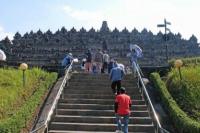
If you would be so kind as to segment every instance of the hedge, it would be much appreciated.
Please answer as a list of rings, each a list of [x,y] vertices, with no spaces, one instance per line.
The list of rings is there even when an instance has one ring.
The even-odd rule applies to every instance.
[[[41,103],[42,97],[44,95],[48,88],[50,88],[53,84],[57,77],[57,74],[53,73],[55,74],[48,74],[48,75],[45,81],[43,81],[38,89],[25,103],[19,110],[16,114],[13,115],[9,118],[5,120],[0,121],[0,133],[18,133],[20,132],[22,128],[26,127],[27,122],[32,118],[35,111],[39,104]]]
[[[188,117],[186,113],[180,109],[176,102],[175,102],[170,94],[167,89],[165,84],[161,79],[159,74],[157,73],[151,73],[150,78],[150,79],[153,83],[155,87],[159,93],[162,101],[169,114],[170,117],[174,124],[174,125],[179,132],[182,133],[200,133],[200,123]]]

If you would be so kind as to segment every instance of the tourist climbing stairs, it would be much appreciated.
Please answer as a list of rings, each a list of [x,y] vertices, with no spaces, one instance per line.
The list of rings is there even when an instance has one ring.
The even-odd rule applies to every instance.
[[[116,128],[115,120],[114,105],[114,101],[115,97],[112,92],[111,87],[110,88],[111,82],[107,74],[99,74],[101,75],[78,73],[74,73],[69,81],[68,85],[64,89],[63,95],[59,100],[55,113],[49,125],[49,133],[108,133],[115,132]],[[132,108],[129,124],[129,132],[148,133],[154,133],[155,131],[153,123],[148,111],[144,100],[137,86],[137,81],[133,77],[133,75],[126,75],[121,85],[126,88],[128,95],[130,95],[132,100]]]

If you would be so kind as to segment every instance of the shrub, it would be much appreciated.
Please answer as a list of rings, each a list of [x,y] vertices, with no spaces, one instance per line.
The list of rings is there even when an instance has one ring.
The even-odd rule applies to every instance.
[[[167,83],[166,82],[167,87],[171,94],[182,110],[188,114],[191,117],[198,121],[200,121],[200,114],[198,113],[200,110],[200,82],[199,77],[200,79],[200,67],[199,66],[195,67],[183,67],[181,71],[182,75],[183,75],[183,79],[181,81],[179,77],[176,69],[172,69],[172,71],[168,74]]]
[[[150,75],[150,79],[153,83],[155,87],[159,93],[162,101],[169,114],[169,115],[175,126],[180,133],[200,133],[200,123],[188,117],[186,113],[181,110],[170,94],[167,89],[165,84],[161,79],[159,74],[157,73],[153,73]]]

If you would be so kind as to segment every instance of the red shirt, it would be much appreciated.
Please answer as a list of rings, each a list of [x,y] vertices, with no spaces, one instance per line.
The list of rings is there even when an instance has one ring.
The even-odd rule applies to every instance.
[[[125,115],[130,114],[130,109],[129,105],[132,104],[130,97],[131,96],[129,96],[125,94],[119,94],[121,95],[117,95],[115,101],[117,104],[118,102],[118,107],[117,114],[121,115]]]

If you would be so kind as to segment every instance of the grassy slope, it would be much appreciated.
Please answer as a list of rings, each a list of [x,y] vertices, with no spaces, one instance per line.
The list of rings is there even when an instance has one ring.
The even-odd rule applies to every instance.
[[[26,83],[25,87],[23,87],[22,80],[22,71],[14,69],[0,69],[0,120],[6,119],[7,118],[13,114],[15,114],[20,107],[31,97],[34,92],[36,92],[38,87],[42,81],[46,81],[45,80],[50,74],[43,71],[39,69],[35,68],[34,69],[28,70],[26,72]],[[54,73],[54,81],[55,79],[56,75]]]
[[[181,69],[182,77],[183,75],[183,80],[181,81],[177,70],[176,69],[172,69],[168,76],[167,85],[171,94],[181,108],[183,110],[192,118],[198,121],[200,121],[200,80],[200,67],[184,67]]]

